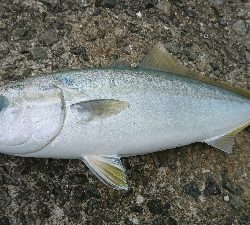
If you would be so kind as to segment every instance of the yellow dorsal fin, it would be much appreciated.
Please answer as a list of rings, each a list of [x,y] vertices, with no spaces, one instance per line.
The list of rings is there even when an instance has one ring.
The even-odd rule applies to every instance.
[[[233,149],[234,143],[234,137],[241,131],[250,125],[250,121],[249,123],[245,124],[244,125],[240,127],[235,129],[227,134],[216,137],[215,137],[205,140],[205,144],[206,143],[225,152],[227,153],[231,153]]]
[[[144,68],[157,70],[171,73],[179,75],[188,77],[192,79],[198,80],[215,86],[221,87],[228,90],[235,92],[245,97],[250,98],[250,91],[248,90],[237,87],[232,86],[228,84],[223,81],[219,81],[211,78],[205,77],[200,74],[196,72],[192,71],[182,64],[177,61],[166,49],[163,44],[159,42],[153,47],[138,66]]]
[[[174,59],[172,55],[167,51],[163,44],[159,42],[155,45],[143,59],[141,63],[137,66],[145,68],[158,70],[176,74],[189,74],[190,72],[188,68]]]

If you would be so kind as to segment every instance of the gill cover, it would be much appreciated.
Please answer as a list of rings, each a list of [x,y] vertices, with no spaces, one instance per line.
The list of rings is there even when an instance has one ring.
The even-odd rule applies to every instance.
[[[17,155],[21,155],[38,151],[53,141],[60,132],[64,123],[65,115],[65,104],[63,94],[61,89],[51,84],[38,84],[20,83],[4,89],[4,90],[0,95],[0,152]]]

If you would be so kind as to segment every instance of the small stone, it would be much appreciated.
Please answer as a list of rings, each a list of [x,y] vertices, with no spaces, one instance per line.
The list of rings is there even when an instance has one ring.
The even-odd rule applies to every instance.
[[[250,51],[250,42],[248,43],[245,44],[247,50]]]
[[[167,0],[159,0],[157,5],[155,6],[167,15],[169,15],[171,10],[171,3]]]
[[[212,196],[221,194],[221,190],[219,186],[213,177],[209,176],[206,179],[205,183],[205,187],[204,194],[206,196]]]
[[[237,22],[232,25],[232,29],[236,32],[235,33],[242,36],[246,34],[247,28],[246,30],[245,22],[242,20],[238,20]]]
[[[230,204],[234,209],[239,210],[244,209],[246,207],[245,202],[242,201],[239,196],[231,196],[230,203]]]
[[[45,59],[47,56],[45,49],[43,47],[37,46],[39,47],[35,47],[32,52],[32,55],[34,59]]]
[[[162,217],[157,217],[159,218],[154,219],[152,223],[152,225],[169,225],[169,224],[166,218]]]
[[[190,50],[186,53],[187,55],[189,60],[191,61],[195,61],[198,55],[194,52],[191,50]]]
[[[101,195],[97,188],[93,185],[89,184],[88,184],[84,186],[85,191],[87,196],[97,198],[97,199],[101,197]]]
[[[171,225],[178,225],[178,223],[173,217],[169,217],[168,224]]]
[[[133,206],[131,206],[130,209],[132,212],[142,213],[143,212],[143,208],[141,206],[135,205]]]
[[[9,49],[5,46],[4,45],[0,45],[0,59],[2,59],[6,57],[9,53]]]
[[[198,199],[201,194],[201,193],[197,185],[194,181],[191,181],[191,182],[185,185],[184,185],[183,189],[184,193],[185,193],[190,196],[196,199]]]
[[[196,8],[191,7],[187,7],[184,12],[186,16],[190,17],[191,18],[195,18],[197,14],[196,10],[194,9]]]
[[[0,218],[0,225],[11,225],[11,223],[10,223],[8,218],[7,217],[4,217]]]
[[[211,4],[213,4],[215,6],[220,6],[224,4],[224,0],[210,0]]]
[[[70,50],[71,54],[76,55],[81,55],[85,61],[89,61],[89,58],[87,50],[84,46],[80,46],[78,47],[72,47]]]
[[[96,8],[92,15],[93,16],[97,16],[101,15],[102,11],[100,8]]]
[[[227,25],[227,21],[225,17],[221,17],[218,19],[218,23],[223,26],[226,26]]]
[[[112,8],[113,8],[118,4],[118,0],[96,0],[95,5],[97,7]]]
[[[40,38],[38,38],[40,42],[44,44],[46,46],[50,46],[56,42],[58,41],[57,33],[56,31],[48,30],[49,31],[45,31],[38,37]]]
[[[249,225],[250,223],[250,216],[244,215],[242,217],[241,215],[240,221],[240,225]]]
[[[129,45],[125,47],[124,51],[128,54],[130,55],[131,54],[133,50],[132,45]]]
[[[0,29],[5,29],[7,27],[6,22],[1,20],[0,23]]]
[[[228,202],[229,200],[229,196],[227,195],[225,196],[224,196],[223,200],[224,198],[224,201]]]
[[[243,189],[238,185],[235,185],[228,177],[226,173],[222,173],[221,178],[222,176],[222,187],[227,190],[232,194],[235,195],[239,195],[243,193]]]
[[[249,90],[250,88],[250,78],[248,78],[247,81],[247,86]],[[249,73],[250,75],[250,72]]]
[[[137,17],[142,18],[142,13],[139,11],[140,12],[136,13],[136,16],[139,16]]]
[[[32,72],[31,68],[28,68],[24,70],[22,74],[22,77],[29,77],[30,76]]]
[[[132,223],[133,224],[139,224],[139,219],[135,216],[134,215],[132,216],[131,214],[129,219]]]
[[[158,0],[146,0],[145,3],[146,1],[145,6],[146,9],[152,8],[156,6],[158,2]]]
[[[86,175],[82,174],[74,174],[70,176],[69,179],[73,184],[84,184],[88,182],[88,179]]]
[[[10,203],[11,201],[9,196],[7,192],[8,191],[2,190],[0,190],[0,210],[7,207]]]
[[[219,65],[217,63],[211,62],[210,65],[214,71],[218,70],[219,69]]]
[[[136,203],[138,204],[142,204],[144,201],[144,197],[140,195],[139,194],[136,198]]]
[[[246,59],[249,64],[250,62],[250,52],[246,52]]]
[[[38,0],[48,7],[54,9],[52,8],[56,8],[56,7],[59,3],[59,1],[57,0]]]
[[[163,207],[162,203],[160,199],[154,199],[149,201],[148,201],[147,205],[149,209],[149,211],[153,214],[161,214],[163,211]]]

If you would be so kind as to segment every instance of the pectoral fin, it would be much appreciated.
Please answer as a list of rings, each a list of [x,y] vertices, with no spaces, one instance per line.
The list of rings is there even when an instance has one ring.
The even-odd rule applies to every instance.
[[[80,102],[75,104],[71,105],[71,109],[76,111],[81,114],[87,114],[88,116],[88,121],[92,121],[93,119],[100,118],[106,118],[119,113],[125,109],[129,104],[126,102],[117,100],[109,99],[99,99],[97,100],[93,100]]]
[[[94,174],[102,181],[109,186],[110,186],[115,189],[119,189],[128,190],[128,186],[126,180],[125,170],[123,166],[119,156],[116,155],[106,156],[86,155],[88,156],[83,156],[82,158],[85,163]]]
[[[234,140],[235,137],[237,133],[238,133],[248,126],[250,125],[250,123],[248,123],[232,131],[231,132],[224,135],[212,138],[205,140],[205,144],[206,143],[225,152],[227,153],[231,153],[233,149],[235,141]]]

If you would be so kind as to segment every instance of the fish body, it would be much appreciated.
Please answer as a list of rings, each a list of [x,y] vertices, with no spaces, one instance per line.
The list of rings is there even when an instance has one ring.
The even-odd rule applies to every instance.
[[[88,69],[54,74],[30,79],[1,87],[0,92],[0,118],[1,124],[0,133],[0,152],[25,157],[32,157],[78,159],[82,159],[100,179],[114,188],[127,189],[124,170],[119,157],[143,154],[150,152],[173,148],[197,142],[205,142],[229,153],[233,147],[233,137],[238,131],[248,125],[250,121],[250,98],[223,88],[198,80],[168,72],[145,68],[102,68],[100,69]]]

